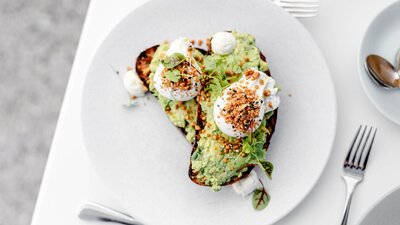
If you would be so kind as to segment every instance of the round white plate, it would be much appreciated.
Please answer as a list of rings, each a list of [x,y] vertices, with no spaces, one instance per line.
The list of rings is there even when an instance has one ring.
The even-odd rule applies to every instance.
[[[247,224],[262,225],[271,224],[286,215],[300,203],[315,185],[324,169],[330,154],[336,127],[336,101],[333,85],[324,58],[310,35],[300,23],[280,8],[265,0],[154,0],[138,8],[117,25],[100,47],[90,67],[84,89],[82,111],[82,125],[87,149],[93,165],[104,181],[127,206],[129,213],[148,224],[161,225]],[[191,147],[164,114],[161,108],[153,97],[143,99],[140,106],[128,109],[121,106],[128,100],[120,79],[115,75],[110,66],[124,73],[128,65],[133,65],[138,54],[145,49],[166,40],[172,40],[180,36],[195,38],[205,38],[216,32],[233,29],[253,34],[256,38],[258,46],[266,56],[273,75],[283,90],[280,94],[282,102],[279,111],[277,127],[269,151],[268,158],[275,166],[272,182],[267,180],[260,174],[272,198],[269,206],[265,210],[258,212],[253,209],[250,198],[242,199],[229,186],[215,194],[208,188],[196,185],[189,180],[188,171]]]
[[[400,0],[386,7],[380,14],[377,15],[369,26],[366,32],[360,48],[359,57],[359,73],[361,80],[361,82],[367,95],[371,101],[380,112],[395,123],[400,124],[400,89],[387,90],[377,85],[369,78],[365,68],[365,59],[370,54],[377,54],[387,59],[394,64],[396,52],[400,47]]]
[[[385,195],[374,204],[367,212],[360,221],[358,225],[398,225],[400,221],[400,187],[396,187],[396,188]]]

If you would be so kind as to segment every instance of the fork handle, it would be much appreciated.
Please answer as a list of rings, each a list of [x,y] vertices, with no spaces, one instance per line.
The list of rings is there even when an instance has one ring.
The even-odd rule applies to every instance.
[[[344,177],[345,182],[346,180],[347,188],[347,192],[345,204],[345,207],[342,220],[341,225],[347,225],[347,222],[349,213],[352,200],[352,197],[355,189],[359,181],[354,179],[350,179],[346,177]]]

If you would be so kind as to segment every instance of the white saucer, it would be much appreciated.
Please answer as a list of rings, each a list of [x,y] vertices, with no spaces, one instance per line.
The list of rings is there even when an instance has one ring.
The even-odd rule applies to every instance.
[[[358,63],[359,61],[359,73],[361,80],[361,82],[367,95],[371,101],[380,112],[395,123],[400,124],[400,89],[388,90],[378,86],[369,78],[364,66],[365,58],[370,54],[376,54],[381,56],[394,63],[396,53],[400,46],[400,0],[387,7],[375,17],[366,32],[360,48]]]
[[[398,225],[400,222],[400,185],[392,191],[386,194],[373,205],[367,212],[360,221],[358,225]]]

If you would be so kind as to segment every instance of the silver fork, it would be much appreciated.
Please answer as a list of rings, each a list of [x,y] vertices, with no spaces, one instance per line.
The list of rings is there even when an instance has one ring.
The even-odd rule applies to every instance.
[[[282,8],[293,16],[297,18],[303,18],[314,17],[318,15],[319,0],[272,0],[272,2],[273,2]]]
[[[350,209],[351,202],[354,191],[357,185],[363,180],[364,174],[368,161],[377,130],[376,128],[365,126],[360,126],[354,138],[344,163],[342,176],[346,183],[347,187],[347,193],[345,205],[344,213],[341,225],[346,225]]]

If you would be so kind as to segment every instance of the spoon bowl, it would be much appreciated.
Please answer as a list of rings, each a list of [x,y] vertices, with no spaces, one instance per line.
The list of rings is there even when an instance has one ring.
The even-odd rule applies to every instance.
[[[395,70],[398,71],[396,72],[400,74],[400,49],[399,49],[396,55],[395,60]]]
[[[367,56],[365,64],[367,72],[373,80],[376,83],[381,86],[385,88],[400,88],[400,76],[398,72],[397,72],[392,64],[385,59],[377,55],[370,55],[368,56]]]

